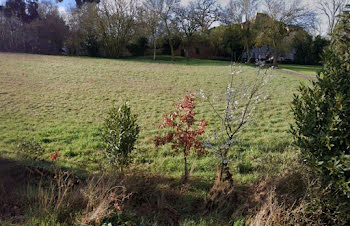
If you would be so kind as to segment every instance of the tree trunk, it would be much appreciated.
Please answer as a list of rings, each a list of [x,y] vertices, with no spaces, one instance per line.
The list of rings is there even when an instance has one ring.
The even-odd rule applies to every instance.
[[[186,151],[184,148],[184,168],[185,172],[183,180],[185,182],[187,182],[188,177],[188,173],[187,160]]]
[[[247,59],[246,63],[250,63],[250,58],[251,60],[250,53],[250,49],[247,43],[246,47]]]
[[[277,62],[278,56],[278,51],[275,47],[273,57],[273,66],[276,66],[277,68],[278,64],[278,60]]]
[[[190,44],[188,44],[187,47],[187,54],[186,55],[188,61],[190,57]]]
[[[171,51],[171,58],[173,62],[175,60],[174,49],[173,45],[171,32],[170,30],[167,22],[165,18],[164,22],[165,22],[166,29],[168,36],[168,40]]]
[[[174,49],[173,44],[171,38],[169,38],[169,43],[171,51],[171,58],[173,62],[175,60]]]
[[[229,171],[227,164],[222,162],[220,166],[217,167],[217,174],[213,186],[210,190],[206,197],[205,205],[208,212],[209,211],[218,210],[227,211],[227,209],[231,208],[232,204],[236,202],[237,202],[237,194],[235,190],[234,184],[231,173]]]
[[[156,58],[156,42],[154,37],[153,42],[153,59],[155,62]]]
[[[227,165],[227,163],[221,163],[220,167],[217,168],[217,173],[215,181],[216,186],[217,185],[226,182],[228,182],[231,186],[233,183],[232,174],[230,173],[229,168]]]

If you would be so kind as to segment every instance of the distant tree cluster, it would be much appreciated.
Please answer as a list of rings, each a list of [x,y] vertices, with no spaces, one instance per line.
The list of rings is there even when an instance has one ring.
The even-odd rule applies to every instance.
[[[65,22],[61,17],[58,11],[57,7],[47,2],[40,3],[36,0],[8,0],[4,6],[0,6],[0,51],[28,52],[29,53],[54,54],[59,54],[68,34],[69,29]]]
[[[255,47],[268,47],[274,65],[283,53],[294,52],[296,56],[295,63],[316,64],[320,62],[320,55],[329,43],[322,36],[314,37],[307,32],[315,27],[317,16],[315,12],[309,9],[299,0],[231,0],[224,8],[215,0],[192,0],[186,6],[178,0],[76,0],[76,7],[64,13],[60,13],[56,4],[48,2],[35,0],[7,0],[0,8],[0,51],[29,52],[27,53],[85,55],[99,57],[117,58],[129,56],[137,56],[152,55],[155,60],[158,54],[170,54],[174,61],[175,51],[180,46],[184,51],[183,56],[190,57],[194,55],[194,46],[204,46],[210,49],[212,55],[219,59],[251,62],[254,57],[251,50]],[[329,12],[321,9],[330,5],[320,4],[320,12]],[[337,19],[331,19],[330,27],[337,23]],[[341,10],[340,6],[332,15],[337,15]]]

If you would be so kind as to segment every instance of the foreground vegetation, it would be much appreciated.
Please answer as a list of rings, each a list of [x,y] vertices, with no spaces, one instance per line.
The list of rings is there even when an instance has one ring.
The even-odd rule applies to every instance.
[[[159,131],[158,126],[161,122],[163,113],[172,111],[176,103],[186,94],[191,93],[197,95],[195,112],[199,118],[209,122],[204,135],[208,136],[220,126],[220,121],[206,102],[200,102],[199,90],[204,89],[220,113],[224,112],[224,98],[228,80],[231,76],[229,64],[224,62],[208,61],[182,61],[178,63],[152,62],[146,59],[116,60],[17,54],[0,54],[0,67],[4,69],[0,73],[1,87],[0,140],[1,156],[0,175],[6,182],[0,185],[0,210],[4,223],[35,224],[99,224],[111,222],[129,225],[170,224],[192,225],[229,224],[274,224],[304,222],[332,222],[334,209],[323,209],[319,206],[336,206],[328,203],[337,201],[328,198],[319,181],[300,163],[297,150],[292,147],[292,136],[289,132],[292,121],[290,103],[300,82],[309,85],[309,81],[292,75],[276,73],[266,86],[267,99],[258,105],[250,127],[239,135],[239,141],[230,151],[228,165],[234,178],[234,186],[228,189],[218,187],[216,193],[212,189],[217,160],[211,152],[201,157],[188,155],[189,179],[186,184],[180,179],[183,172],[182,154],[171,151],[171,146],[155,147],[154,140]],[[137,116],[140,127],[140,137],[132,154],[133,159],[129,168],[122,173],[113,173],[104,154],[101,133],[104,119],[111,107],[122,105],[126,100]],[[242,65],[243,73],[235,76],[233,87],[240,87],[254,78],[256,67]],[[219,204],[207,202],[209,189],[211,198],[220,193],[225,196],[218,196]]]

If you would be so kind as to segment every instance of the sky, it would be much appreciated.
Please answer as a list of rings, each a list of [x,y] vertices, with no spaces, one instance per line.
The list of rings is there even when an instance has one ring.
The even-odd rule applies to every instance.
[[[63,0],[63,2],[59,3],[58,4],[60,12],[63,13],[68,9],[74,7],[75,5],[75,0]],[[327,30],[327,22],[325,17],[323,15],[321,18],[321,34],[324,34]],[[308,6],[312,8],[316,8],[316,1],[318,0],[300,0],[307,6]],[[216,0],[223,6],[225,6],[229,1],[230,0]],[[184,5],[193,0],[181,0]],[[7,0],[0,0],[0,5],[3,5],[6,1]],[[51,0],[49,1],[56,2],[56,0],[55,0]]]

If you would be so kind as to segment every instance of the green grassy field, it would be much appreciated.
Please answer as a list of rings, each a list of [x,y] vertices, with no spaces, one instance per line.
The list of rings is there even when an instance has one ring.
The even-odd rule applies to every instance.
[[[134,156],[134,166],[154,172],[161,172],[167,176],[180,177],[183,171],[182,155],[173,153],[169,146],[156,149],[152,141],[159,131],[157,127],[161,122],[163,113],[169,112],[174,109],[174,103],[178,102],[187,92],[198,93],[201,88],[211,97],[221,111],[224,105],[223,99],[230,76],[230,67],[228,62],[177,59],[175,63],[164,59],[154,62],[147,58],[120,60],[80,57],[71,57],[0,53],[0,150],[3,155],[12,156],[21,141],[34,139],[42,144],[46,151],[44,158],[48,158],[53,151],[60,151],[64,165],[74,169],[97,170],[100,164],[106,161],[101,149],[100,127],[108,109],[125,101],[129,101],[133,111],[138,114],[141,133]],[[290,108],[293,93],[295,93],[300,82],[308,83],[307,80],[286,74],[275,74],[268,84],[266,89],[269,96],[266,101],[258,105],[254,117],[254,122],[240,136],[241,145],[231,152],[231,165],[235,179],[245,182],[251,182],[269,172],[278,172],[284,162],[295,158],[295,151],[291,146],[292,138],[289,130],[292,119]],[[192,156],[190,162],[194,176],[211,181],[215,175],[215,158],[210,153],[206,156],[199,158]],[[203,118],[209,121],[207,135],[218,129],[220,124],[209,105],[198,98],[196,111],[199,119]],[[238,87],[245,81],[249,80],[256,71],[255,67],[243,66],[243,73],[236,77],[234,84]]]
[[[279,67],[279,68],[288,70],[292,71],[306,75],[316,76],[318,71],[321,69],[321,66],[313,65],[297,65],[285,64],[281,64],[277,66]]]

